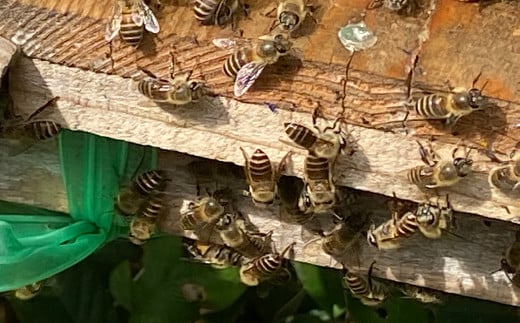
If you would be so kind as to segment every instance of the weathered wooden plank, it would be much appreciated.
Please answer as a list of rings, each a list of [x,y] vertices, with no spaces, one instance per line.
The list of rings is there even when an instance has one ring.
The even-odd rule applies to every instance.
[[[56,120],[72,130],[82,130],[114,138],[243,165],[243,158],[238,147],[242,146],[251,150],[257,147],[264,149],[273,160],[279,160],[289,150],[296,150],[287,174],[302,176],[304,152],[280,142],[278,138],[286,138],[283,126],[284,122],[292,121],[310,125],[310,117],[307,113],[293,112],[280,109],[274,114],[266,106],[251,105],[225,99],[208,99],[197,105],[164,109],[150,104],[149,108],[139,105],[145,98],[133,89],[133,80],[71,68],[36,60],[22,58],[13,68],[10,91],[17,111],[26,116],[56,95],[60,97],[53,115]],[[337,184],[391,196],[394,191],[402,198],[417,201],[424,201],[426,194],[407,181],[406,170],[421,164],[417,143],[413,137],[354,126],[349,126],[353,138],[359,147],[354,155],[341,157],[336,168]],[[494,165],[478,151],[473,151],[476,172],[456,185],[438,193],[449,193],[455,209],[501,220],[518,222],[519,200],[514,196],[507,196],[491,188],[487,182],[487,173]],[[434,147],[442,155],[450,155],[455,145],[437,142]],[[509,212],[503,206],[508,206]]]
[[[0,77],[3,77],[11,60],[13,56],[16,52],[16,47],[13,43],[6,39],[2,37],[0,37]]]
[[[502,222],[493,221],[485,224],[482,218],[468,214],[456,214],[457,233],[468,240],[449,235],[444,236],[438,240],[428,240],[419,234],[410,238],[400,249],[384,252],[378,252],[367,244],[363,237],[360,243],[359,258],[352,251],[343,259],[333,259],[321,251],[320,243],[312,243],[301,249],[305,244],[318,236],[310,230],[317,224],[304,226],[288,223],[282,218],[276,205],[269,208],[256,208],[249,199],[240,196],[240,192],[247,187],[245,181],[238,180],[242,170],[234,165],[222,166],[210,161],[199,165],[206,173],[219,175],[208,179],[205,185],[214,191],[217,182],[220,188],[228,186],[236,193],[238,207],[263,232],[274,231],[273,239],[279,250],[295,240],[295,260],[339,268],[341,260],[364,274],[372,261],[377,260],[375,276],[441,290],[448,292],[520,306],[520,290],[512,287],[502,271],[491,275],[490,273],[498,269],[502,253],[514,239],[514,229]],[[161,222],[162,231],[178,234],[185,234],[179,227],[179,210],[191,200],[196,198],[196,179],[189,170],[189,165],[194,159],[190,157],[171,152],[164,152],[159,159],[159,165],[172,171],[172,176],[175,180],[168,190],[174,197],[171,202],[172,210]],[[371,220],[378,224],[390,217],[387,207],[388,198],[375,194],[364,192],[358,192],[358,200],[348,208],[356,215],[372,212]],[[321,228],[331,229],[330,218],[321,215],[318,220]]]

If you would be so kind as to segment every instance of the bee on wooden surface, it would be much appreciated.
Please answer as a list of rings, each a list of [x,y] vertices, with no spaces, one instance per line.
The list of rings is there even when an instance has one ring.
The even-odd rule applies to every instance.
[[[200,241],[188,239],[191,241],[185,242],[188,252],[197,260],[209,264],[213,267],[223,269],[232,266],[240,266],[246,262],[247,258],[239,252],[228,246],[210,243],[205,243]]]
[[[276,168],[267,155],[267,154],[260,149],[256,149],[250,159],[244,148],[240,147],[245,161],[244,169],[246,178],[249,185],[249,193],[255,205],[262,206],[272,204],[277,194],[277,182],[282,172],[285,168],[287,163],[287,158],[293,153],[289,152],[284,156]]]
[[[416,219],[419,229],[425,237],[435,239],[441,237],[442,231],[453,227],[454,223],[453,214],[453,210],[449,202],[448,195],[446,195],[446,206],[442,206],[437,202],[436,204],[430,203],[424,203],[420,204],[415,212]]]
[[[139,80],[137,84],[137,88],[140,93],[157,103],[163,103],[175,105],[183,105],[198,101],[208,94],[208,89],[204,81],[199,79],[190,79],[193,71],[191,71],[184,75],[179,75],[175,76],[171,74],[169,79],[159,78],[149,71],[142,69],[140,70],[147,75],[147,76]]]
[[[415,13],[420,7],[420,0],[372,0],[367,7],[369,10],[378,8],[382,6],[388,9],[396,12],[399,14],[404,14],[409,15]]]
[[[243,283],[249,286],[256,286],[260,283],[266,281],[277,282],[281,282],[289,280],[291,276],[289,270],[284,267],[284,256],[293,249],[295,242],[293,242],[284,249],[281,254],[276,252],[267,254],[256,258],[247,263],[242,265],[239,272],[241,280]]]
[[[422,161],[427,165],[425,166],[418,166],[408,171],[407,176],[409,182],[420,187],[431,189],[432,188],[445,187],[454,185],[464,177],[468,176],[472,171],[473,160],[468,157],[472,149],[468,149],[464,157],[455,157],[458,147],[453,149],[451,159],[441,159],[440,156],[431,149],[429,151],[424,148],[422,144],[418,142],[420,148],[419,149]]]
[[[130,229],[129,238],[132,243],[139,245],[143,244],[150,239],[153,234],[156,230],[156,225],[159,218],[166,210],[166,198],[164,194],[158,193],[150,197],[144,202],[141,204],[139,209],[130,223]]]
[[[439,291],[423,287],[407,284],[402,283],[397,286],[401,292],[408,297],[416,300],[422,303],[429,304],[439,304],[443,303],[443,293]]]
[[[506,273],[506,275],[515,286],[520,287],[520,274],[519,276],[520,270],[520,231],[517,231],[515,235],[515,241],[508,248],[505,253],[505,257],[501,259],[501,266],[502,270]],[[513,278],[510,278],[508,274],[513,274]]]
[[[239,47],[234,40],[228,39],[214,39],[213,42],[216,46],[224,49],[235,48],[234,52],[226,61],[223,66],[224,73],[235,80],[234,85],[234,96],[239,97],[246,93],[259,77],[266,66],[271,64],[275,64],[281,56],[287,55],[290,51],[293,45],[288,34],[279,32],[271,35],[266,35],[260,36],[254,44],[245,44]]]
[[[110,42],[118,33],[122,40],[131,46],[136,47],[139,45],[143,37],[144,30],[157,34],[160,29],[159,24],[152,10],[145,4],[143,0],[115,0],[112,12],[106,27],[105,36],[106,41]]]
[[[289,138],[297,145],[308,150],[310,154],[333,161],[336,159],[340,152],[344,151],[347,145],[346,135],[341,128],[342,118],[337,118],[331,127],[328,126],[321,130],[317,125],[318,109],[314,109],[312,116],[312,122],[316,132],[302,125],[295,123],[284,123],[285,131]]]
[[[216,229],[219,233],[220,237],[226,246],[233,248],[248,258],[252,258],[259,257],[267,253],[271,252],[271,238],[272,232],[265,234],[257,232],[250,232],[246,227],[245,219],[237,215],[233,215],[228,213],[219,218],[216,224]]]
[[[472,88],[469,90],[459,87],[453,89],[450,94],[436,93],[430,94],[417,98],[412,98],[407,105],[413,108],[418,115],[428,119],[445,120],[446,125],[453,126],[460,118],[478,110],[493,106],[494,105],[489,99],[481,94],[487,83],[487,81],[480,90],[474,87],[481,74],[480,72],[473,82]]]
[[[415,233],[418,227],[416,216],[413,212],[404,212],[404,214],[396,207],[397,199],[394,192],[394,201],[391,213],[392,218],[377,227],[373,223],[370,227],[367,234],[367,240],[369,244],[381,250],[387,250],[399,248],[401,240],[409,237]]]
[[[305,157],[304,168],[304,190],[305,198],[302,202],[306,202],[307,197],[312,206],[312,211],[315,213],[323,213],[329,211],[336,204],[336,189],[332,175],[331,164],[327,159],[318,157],[311,155]],[[307,205],[299,205],[300,210],[303,211],[308,209]]]
[[[517,192],[520,187],[520,158],[515,158],[516,150],[513,150],[509,157],[511,158],[508,162],[504,162],[500,160],[495,156],[493,152],[487,151],[488,156],[493,160],[501,163],[501,165],[495,167],[491,170],[488,178],[488,182],[494,187],[506,193]]]
[[[307,4],[305,0],[282,0],[279,4],[277,8],[277,21],[274,26],[270,27],[272,28],[277,25],[283,30],[290,33],[298,29],[298,28],[307,16],[313,17],[311,10],[312,6]]]
[[[147,197],[156,192],[159,192],[164,190],[168,182],[171,181],[166,170],[157,169],[144,172],[139,175],[132,181],[131,185],[122,188],[116,198],[115,207],[119,213],[125,216],[131,216],[137,214],[141,205]]]
[[[334,257],[342,257],[350,250],[356,251],[359,247],[359,242],[362,235],[362,231],[367,222],[367,216],[362,214],[356,214],[351,216],[350,216],[336,229],[322,239],[322,248],[325,253]]]
[[[387,292],[383,285],[380,283],[373,281],[372,276],[373,267],[375,263],[375,261],[369,266],[368,275],[366,278],[360,275],[352,273],[347,267],[343,267],[344,276],[343,277],[343,284],[344,288],[348,288],[354,297],[358,298],[364,305],[371,306],[378,306],[382,304],[387,297]]]
[[[247,10],[245,5],[238,0],[195,0],[193,6],[195,18],[203,25],[216,25],[220,27],[223,27],[231,21],[233,28],[236,23],[236,13],[239,8],[242,8],[245,16],[247,17]]]
[[[280,214],[282,221],[293,223],[304,224],[313,219],[315,215],[312,209],[312,204],[307,195],[302,197],[302,195],[304,184],[300,178],[292,176],[282,176],[278,182],[278,195],[280,199]],[[301,202],[303,210],[300,211],[299,204]],[[302,202],[299,201],[303,198]]]

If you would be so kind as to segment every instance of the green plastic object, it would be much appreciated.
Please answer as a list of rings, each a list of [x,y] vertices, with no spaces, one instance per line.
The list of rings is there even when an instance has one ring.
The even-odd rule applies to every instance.
[[[78,263],[106,243],[116,238],[128,235],[128,224],[120,217],[114,215],[114,198],[122,185],[129,182],[137,173],[154,168],[157,162],[157,154],[154,148],[141,146],[81,132],[63,130],[59,137],[60,161],[67,194],[70,215],[35,208],[7,203],[0,203],[0,292],[16,289],[31,283],[48,278]]]

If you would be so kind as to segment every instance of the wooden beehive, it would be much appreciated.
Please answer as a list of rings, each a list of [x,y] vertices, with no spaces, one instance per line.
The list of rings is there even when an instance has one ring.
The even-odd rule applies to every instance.
[[[518,1],[506,1],[485,7],[453,0],[426,1],[416,17],[402,17],[384,9],[366,12],[365,22],[379,38],[375,46],[354,56],[347,74],[349,55],[337,39],[338,29],[361,14],[368,0],[319,2],[316,26],[308,19],[294,45],[301,51],[302,60],[290,56],[269,67],[249,92],[238,100],[233,99],[231,81],[220,70],[229,53],[214,46],[211,39],[235,35],[230,28],[202,27],[194,20],[189,3],[164,1],[158,16],[162,32],[156,37],[147,36],[138,50],[115,43],[112,47],[104,40],[105,25],[113,3],[97,1],[16,1],[0,0],[0,35],[19,44],[24,55],[13,64],[10,75],[10,91],[17,114],[27,115],[55,96],[60,96],[53,117],[65,127],[243,166],[239,145],[251,151],[259,146],[277,161],[290,149],[278,139],[284,136],[283,123],[289,121],[310,124],[310,112],[319,105],[330,119],[343,111],[358,148],[355,154],[341,159],[336,168],[338,184],[390,197],[394,191],[399,198],[421,202],[426,194],[407,182],[405,171],[421,163],[416,140],[431,141],[441,154],[449,154],[461,140],[468,146],[482,149],[491,144],[497,152],[508,153],[519,143],[520,71],[520,6]],[[451,239],[436,241],[414,240],[405,248],[386,253],[363,248],[360,267],[363,271],[375,256],[378,261],[376,276],[520,306],[520,292],[509,283],[502,273],[488,274],[498,268],[502,253],[512,241],[520,207],[517,197],[503,194],[489,187],[487,175],[494,164],[479,150],[473,152],[475,174],[442,193],[449,193],[454,210],[466,213],[458,216],[460,234],[477,243]],[[482,79],[490,79],[484,93],[496,100],[497,108],[475,112],[460,120],[451,133],[437,123],[409,120],[406,131],[401,126],[407,93],[406,78],[416,54],[420,58],[414,77],[414,91],[446,91],[445,81],[468,88],[477,74],[482,71]],[[193,77],[203,76],[218,97],[197,105],[167,109],[139,105],[142,98],[132,87],[131,78],[140,66],[160,75],[167,75],[172,51],[182,73],[194,69]],[[280,221],[274,210],[257,210],[244,201],[243,209],[263,231],[276,230],[275,240],[281,245],[298,240],[296,259],[326,266],[338,266],[315,247],[299,252],[304,242],[297,227]],[[277,6],[275,0],[250,3],[250,17],[239,22],[244,37],[253,38],[266,33],[272,19],[263,15]],[[174,153],[164,153],[159,163],[168,167],[176,166],[182,179],[187,161]],[[380,217],[388,217],[385,198],[367,193],[363,196]],[[302,177],[304,152],[297,150],[287,174]],[[64,210],[62,190],[54,200],[42,197],[36,204]],[[7,178],[1,197],[13,198],[12,190],[19,185],[19,179]],[[178,195],[193,199],[192,186],[179,181]],[[178,232],[168,219],[164,224],[164,231]],[[278,105],[276,114],[265,107],[266,102]],[[49,171],[45,176],[58,176]],[[33,192],[44,188],[33,187]]]

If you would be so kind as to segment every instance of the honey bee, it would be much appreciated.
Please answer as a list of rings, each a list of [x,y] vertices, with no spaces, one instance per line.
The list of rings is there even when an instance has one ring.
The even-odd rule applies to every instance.
[[[305,148],[311,154],[318,157],[325,158],[331,161],[335,160],[340,152],[344,151],[347,145],[346,134],[342,131],[341,126],[342,118],[337,118],[331,127],[325,127],[324,129],[320,129],[317,125],[318,109],[314,109],[312,116],[312,123],[317,132],[316,133],[310,129],[302,125],[295,123],[285,123],[284,125],[286,133],[291,140],[299,146]]]
[[[190,79],[193,71],[191,71],[184,75],[173,76],[173,74],[167,79],[159,78],[149,71],[142,69],[140,70],[147,75],[147,76],[138,81],[137,88],[140,93],[157,103],[165,103],[175,105],[183,105],[194,102],[197,102],[207,95],[208,90],[203,80],[195,79]]]
[[[405,284],[398,284],[399,288],[403,294],[410,298],[412,298],[422,303],[429,304],[440,304],[443,302],[442,298],[442,292],[427,288],[413,285]]]
[[[137,214],[141,205],[147,197],[155,192],[159,192],[164,190],[168,182],[171,180],[168,175],[167,171],[158,169],[144,172],[139,175],[133,180],[131,185],[122,188],[116,198],[115,207],[119,213],[125,216],[131,216]]]
[[[298,28],[308,15],[312,17],[312,13],[310,9],[313,6],[306,4],[306,0],[282,0],[279,4],[277,8],[277,23],[281,28],[283,30],[287,32],[293,32]]]
[[[226,61],[223,66],[223,72],[228,76],[235,80],[234,87],[234,96],[239,97],[246,93],[259,77],[266,66],[271,64],[275,64],[281,56],[287,55],[290,51],[293,45],[288,34],[280,32],[275,34],[260,36],[254,44],[247,44],[237,47],[236,42],[230,39],[214,39],[213,42],[216,46],[224,49],[235,48],[234,52]]]
[[[336,190],[332,174],[331,164],[327,159],[309,155],[305,157],[304,172],[304,190],[305,198],[299,201],[306,203],[307,199],[309,200],[312,206],[311,210],[315,213],[323,213],[328,211],[336,204]],[[299,205],[300,211],[308,210],[307,205]]]
[[[45,282],[46,281],[38,281],[40,282],[33,283],[20,288],[15,290],[14,292],[14,296],[18,299],[23,300],[29,300],[37,296],[41,291],[44,286]]]
[[[220,236],[225,245],[234,249],[243,255],[249,258],[259,257],[267,253],[271,252],[271,238],[272,232],[266,234],[250,232],[247,230],[245,220],[241,217],[227,213],[224,215],[217,221],[216,226]]]
[[[492,152],[488,152],[494,160],[500,161],[502,165],[493,168],[490,172],[488,179],[490,185],[499,189],[504,192],[510,192],[517,191],[520,186],[520,160],[514,157],[516,152],[514,149],[510,156],[510,161],[505,163],[499,160]]]
[[[370,10],[383,6],[390,10],[395,11],[399,14],[411,14],[421,7],[420,6],[419,0],[372,0],[366,8]]]
[[[420,204],[415,212],[416,220],[419,229],[425,237],[435,239],[441,237],[442,231],[448,229],[453,226],[453,209],[452,209],[448,199],[448,195],[446,195],[446,206],[440,206],[439,204],[425,203]]]
[[[241,6],[246,17],[247,15],[246,5],[241,4],[240,0],[195,0],[193,7],[195,18],[204,25],[215,25],[223,27],[232,20],[232,25],[235,25],[235,13]]]
[[[312,205],[309,198],[306,195],[302,197],[302,195],[304,184],[300,178],[292,176],[282,176],[278,182],[278,193],[280,200],[280,215],[283,220],[281,221],[288,221],[292,223],[304,224],[313,219],[315,215],[312,209]],[[304,210],[300,210],[298,204],[301,203]],[[302,199],[302,202],[298,202]]]
[[[451,186],[457,183],[464,177],[468,176],[472,171],[473,160],[469,158],[470,149],[467,150],[464,157],[455,157],[458,147],[454,148],[451,159],[443,159],[431,149],[428,151],[418,142],[420,147],[419,150],[422,160],[427,166],[418,166],[408,171],[407,177],[410,182],[420,187],[429,188],[427,189]]]
[[[262,206],[272,204],[277,194],[277,182],[287,163],[287,159],[291,154],[291,152],[287,153],[282,159],[276,168],[265,153],[260,149],[256,149],[250,159],[245,151],[241,146],[240,148],[245,160],[245,164],[244,168],[247,181],[249,185],[249,193],[255,205]]]
[[[371,306],[379,306],[386,300],[387,296],[387,291],[381,283],[376,282],[372,280],[372,276],[373,266],[375,264],[375,260],[370,266],[368,271],[368,275],[366,279],[360,275],[352,273],[348,268],[344,266],[343,269],[344,274],[343,279],[343,284],[344,288],[348,288],[354,297],[358,298],[364,305]]]
[[[165,194],[157,193],[150,197],[143,203],[141,205],[139,210],[130,223],[130,229],[129,238],[131,242],[137,245],[141,245],[151,238],[151,237],[156,230],[156,225],[159,218],[164,212],[166,209],[166,203]]]
[[[281,254],[276,252],[263,255],[254,259],[247,263],[242,265],[239,272],[241,280],[245,285],[252,286],[256,286],[262,282],[267,281],[272,281],[281,282],[289,280],[291,276],[289,270],[283,266],[284,264],[284,256],[293,249],[295,242],[293,242],[284,249]]]
[[[452,89],[452,93],[448,94],[436,93],[426,95],[416,99],[412,98],[406,105],[412,107],[418,115],[428,119],[436,119],[445,120],[446,125],[453,126],[460,118],[478,110],[493,106],[489,99],[483,96],[482,92],[487,83],[487,81],[480,90],[474,87],[476,83],[482,74],[480,72],[473,82],[472,88],[469,91],[460,87]]]
[[[191,241],[185,243],[190,254],[197,260],[209,264],[213,267],[223,269],[232,266],[240,266],[246,262],[247,258],[232,248],[228,247],[228,246],[210,243],[204,243],[200,241],[188,239]]]
[[[336,229],[322,239],[322,248],[325,253],[334,257],[342,257],[350,250],[356,251],[359,247],[359,241],[362,234],[362,230],[365,226],[367,221],[367,216],[360,214],[357,214],[350,216]]]
[[[152,33],[157,34],[160,29],[159,24],[152,10],[145,4],[143,0],[115,0],[112,12],[107,24],[105,34],[105,39],[109,42],[119,33],[122,40],[131,46],[136,47],[140,44],[144,33],[144,29]]]
[[[415,233],[418,227],[416,216],[413,212],[404,212],[404,214],[396,207],[397,199],[394,192],[394,203],[391,211],[392,215],[392,218],[377,227],[373,223],[370,227],[367,234],[367,240],[369,244],[381,250],[387,250],[399,248],[401,240],[409,237]]]
[[[515,240],[511,246],[506,250],[505,257],[501,259],[501,266],[502,270],[506,273],[506,275],[515,286],[520,287],[520,274],[519,276],[520,268],[520,231],[517,231],[515,235]],[[508,274],[513,274],[513,278],[511,279]]]
[[[225,214],[225,209],[214,196],[210,196],[208,197],[199,198],[195,201],[191,202],[188,206],[188,210],[181,213],[181,225],[184,230],[196,230],[201,228],[209,224],[213,224],[217,222],[219,218]]]

